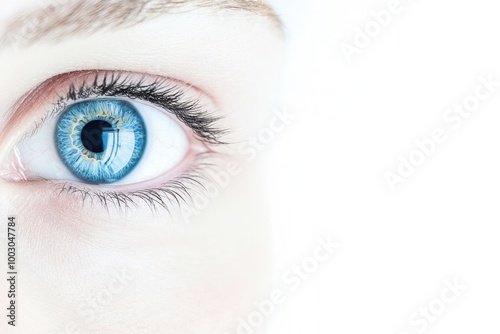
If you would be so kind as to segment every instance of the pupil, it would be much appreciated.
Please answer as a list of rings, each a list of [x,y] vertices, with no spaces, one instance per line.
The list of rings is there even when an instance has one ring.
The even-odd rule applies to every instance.
[[[104,152],[103,129],[108,131],[111,127],[111,124],[105,121],[99,120],[95,120],[86,124],[83,128],[81,134],[81,139],[82,143],[86,149],[92,152],[96,153],[100,153]]]

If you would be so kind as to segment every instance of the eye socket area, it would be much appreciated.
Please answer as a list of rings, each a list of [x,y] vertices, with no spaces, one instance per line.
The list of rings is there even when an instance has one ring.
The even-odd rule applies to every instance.
[[[11,156],[7,170],[3,168],[5,178],[15,181],[34,181],[38,180],[67,181],[91,189],[117,191],[130,191],[152,187],[170,180],[192,168],[197,156],[209,152],[210,140],[216,141],[217,135],[214,125],[215,119],[211,115],[214,109],[210,103],[205,104],[206,99],[201,99],[199,93],[191,87],[180,87],[177,82],[168,82],[140,76],[134,79],[130,74],[120,78],[115,74],[95,74],[90,80],[80,80],[79,84],[72,83],[66,95],[58,94],[59,98],[53,106],[62,110],[51,110],[46,113],[32,135],[25,138],[18,144]],[[98,156],[109,159],[113,157],[119,166],[125,166],[129,160],[135,160],[126,171],[109,178],[104,172],[95,172],[96,168],[89,163],[87,168],[82,167],[82,159],[74,159],[78,152],[87,152],[86,160],[98,160]],[[82,173],[69,170],[76,165]],[[93,134],[85,139],[82,134],[87,132]],[[65,115],[71,115],[66,122],[62,121]],[[179,119],[178,114],[185,116],[183,120]],[[79,72],[78,79],[83,77]],[[106,95],[98,94],[107,91]],[[67,140],[73,136],[73,141]],[[64,146],[70,147],[65,151]]]

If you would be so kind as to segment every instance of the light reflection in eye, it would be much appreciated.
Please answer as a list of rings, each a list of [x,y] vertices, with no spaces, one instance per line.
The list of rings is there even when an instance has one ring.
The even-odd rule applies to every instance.
[[[78,177],[86,182],[99,184],[104,183],[114,183],[126,176],[139,162],[143,155],[146,143],[146,129],[142,119],[137,110],[128,101],[103,99],[83,101],[70,105],[63,113],[59,119],[55,133],[57,149],[60,157],[68,168]]]

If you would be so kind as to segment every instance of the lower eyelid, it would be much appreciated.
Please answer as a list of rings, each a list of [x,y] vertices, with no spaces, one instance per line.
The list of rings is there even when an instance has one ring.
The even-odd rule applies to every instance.
[[[35,180],[21,183],[17,182],[10,183],[12,192],[19,194],[29,204],[33,200],[48,210],[67,211],[68,215],[77,210],[83,210],[82,213],[95,214],[97,218],[105,213],[119,217],[129,217],[131,210],[143,214],[148,211],[154,214],[162,212],[170,215],[172,219],[186,207],[192,209],[194,204],[194,198],[201,196],[206,197],[206,184],[215,182],[213,175],[218,174],[229,158],[226,154],[211,150],[200,152],[195,150],[183,169],[178,169],[178,175],[169,175],[169,179],[159,177],[149,183],[133,189],[121,188],[105,188],[69,181]]]
[[[145,205],[154,212],[160,209],[164,209],[171,213],[175,208],[184,204],[191,205],[194,194],[203,192],[205,183],[212,180],[212,174],[219,169],[220,162],[225,158],[216,151],[208,151],[200,153],[192,152],[191,163],[184,169],[179,168],[178,173],[175,177],[170,175],[168,179],[160,177],[145,184],[141,184],[141,188],[105,188],[72,182],[62,182],[50,181],[50,188],[60,196],[68,196],[77,203],[94,207],[98,206],[107,210],[116,209],[120,211]]]

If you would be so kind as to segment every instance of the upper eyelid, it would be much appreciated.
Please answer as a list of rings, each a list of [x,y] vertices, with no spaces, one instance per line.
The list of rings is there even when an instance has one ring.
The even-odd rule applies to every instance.
[[[34,134],[41,125],[48,119],[58,116],[68,104],[69,102],[87,98],[110,97],[123,97],[141,100],[143,95],[140,91],[150,90],[158,99],[162,92],[166,94],[177,94],[182,102],[174,101],[178,104],[163,103],[161,99],[157,101],[151,101],[145,100],[169,112],[192,130],[198,138],[210,144],[223,144],[220,139],[227,131],[223,129],[219,129],[214,125],[223,117],[215,116],[217,108],[213,98],[200,89],[196,87],[175,79],[146,74],[121,71],[89,70],[59,74],[47,80],[34,88],[23,97],[23,103],[28,102],[32,99],[36,100],[42,98],[52,106],[40,117],[30,131],[24,137]],[[197,97],[189,98],[183,95],[188,89],[196,92]],[[113,91],[109,91],[110,81],[120,86]],[[21,108],[22,103],[17,105],[13,111],[15,119],[17,110]],[[198,101],[198,95],[206,100],[202,103]],[[211,107],[205,109],[205,103],[209,103]],[[55,95],[52,99],[46,95]],[[177,107],[177,111],[168,108]]]
[[[147,80],[147,76],[141,74],[137,79],[133,79],[131,74],[120,72],[111,72],[111,74],[104,72],[104,74],[96,74],[93,83],[84,83],[79,87],[71,86],[68,96],[73,94],[72,98],[77,99],[79,94],[84,93],[86,89],[97,89],[96,96],[117,97],[127,97],[133,99],[137,99],[146,98],[146,100],[163,108],[174,115],[193,130],[197,136],[211,144],[224,144],[219,138],[228,131],[215,128],[215,123],[222,118],[212,114],[216,111],[204,110],[199,101],[193,100],[184,100],[182,89],[178,87],[178,83],[167,82],[165,78],[152,78],[148,84]]]

